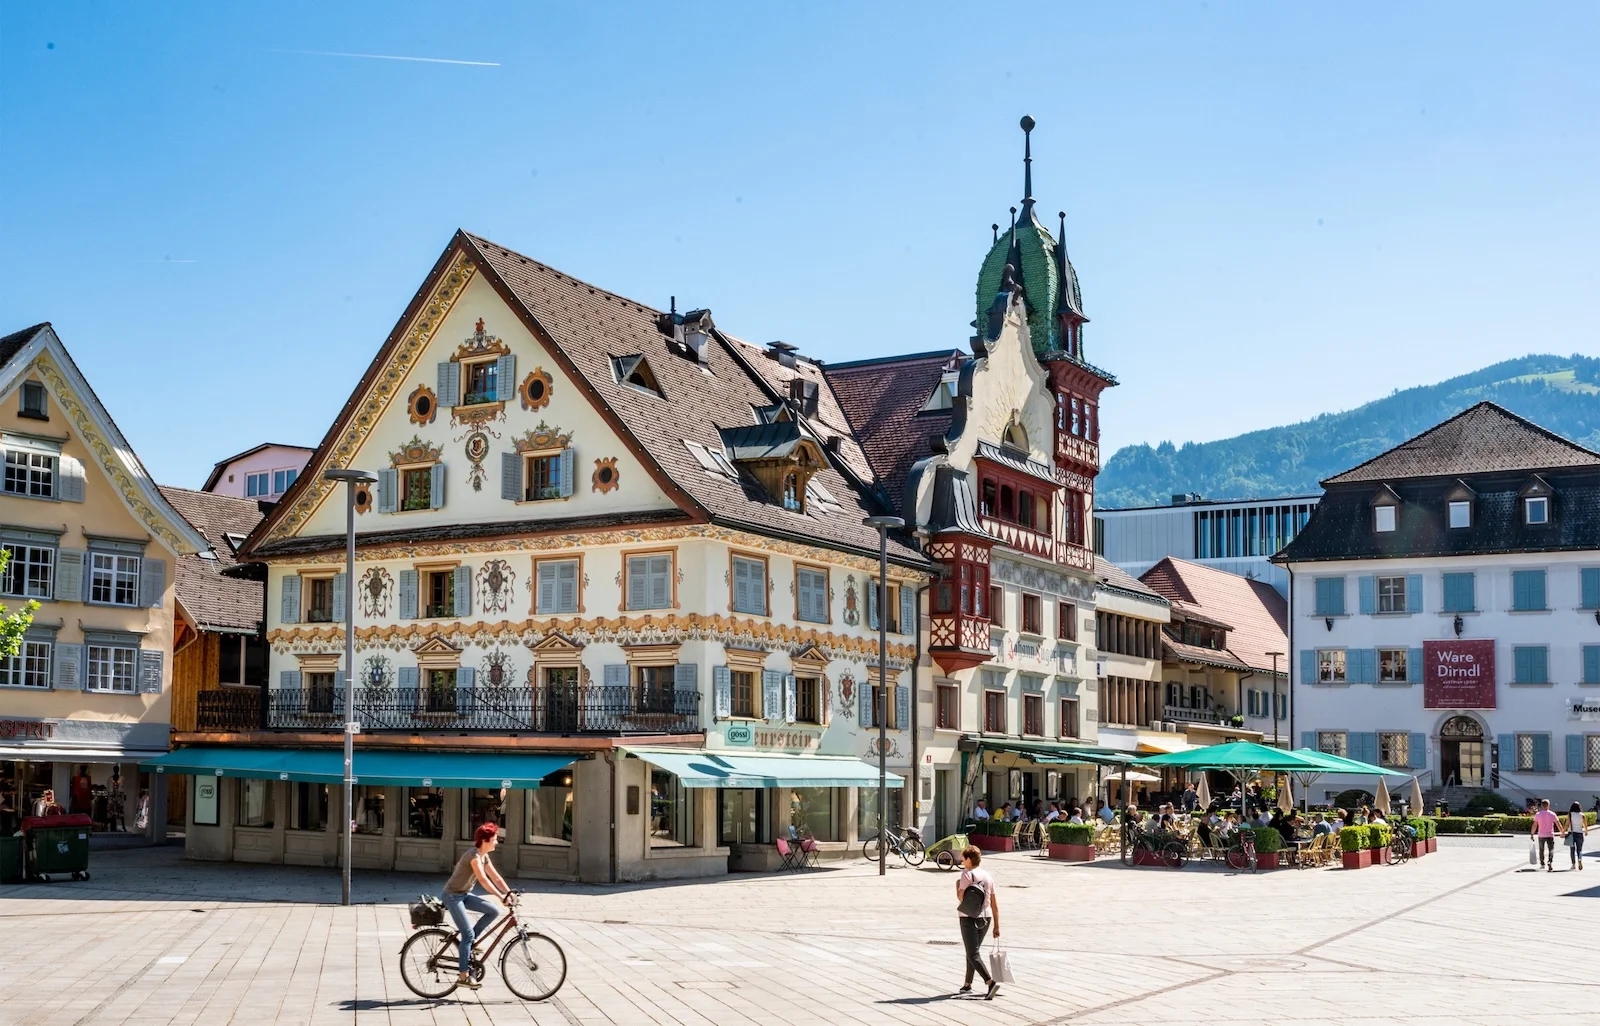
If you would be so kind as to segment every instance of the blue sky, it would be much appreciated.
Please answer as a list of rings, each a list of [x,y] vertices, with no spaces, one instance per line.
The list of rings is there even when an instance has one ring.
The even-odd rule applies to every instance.
[[[0,331],[50,319],[150,469],[164,482],[198,487],[213,461],[264,440],[315,443],[458,225],[643,303],[710,306],[719,325],[752,340],[784,339],[827,361],[965,345],[988,227],[1021,197],[1020,115],[1035,117],[1035,189],[1042,211],[1068,210],[1068,244],[1083,285],[1089,358],[1121,378],[1101,416],[1106,443],[1205,440],[1341,408],[1530,351],[1594,353],[1600,72],[1592,54],[1600,9],[1593,6],[1181,4],[834,5],[376,4],[32,4],[0,3]],[[298,51],[432,57],[494,66],[320,56]]]

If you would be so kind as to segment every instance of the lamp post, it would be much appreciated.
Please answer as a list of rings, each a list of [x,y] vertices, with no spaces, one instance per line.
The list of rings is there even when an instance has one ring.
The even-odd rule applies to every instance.
[[[1278,659],[1285,654],[1276,650],[1264,653],[1272,658],[1272,706],[1270,712],[1273,723],[1273,741],[1275,747],[1279,745],[1278,688]]]
[[[344,737],[343,742],[343,830],[342,905],[351,905],[351,878],[353,818],[353,738],[356,727],[353,694],[356,673],[354,663],[355,576],[355,532],[356,494],[359,486],[372,484],[378,479],[368,472],[352,469],[330,469],[323,474],[325,480],[345,483],[347,500],[346,572],[344,631],[345,635]]]
[[[887,620],[887,534],[889,530],[904,528],[904,522],[901,518],[889,515],[875,515],[864,519],[863,524],[877,529],[879,536],[879,577],[876,602],[879,639],[878,653],[879,661],[878,669],[879,693],[877,706],[879,779],[877,808],[879,853],[878,870],[880,876],[885,875],[887,863],[886,840],[886,809],[887,795],[886,776],[887,718],[888,696],[886,676]],[[914,700],[911,704],[913,717],[917,707]],[[915,667],[913,667],[913,687],[915,682]]]

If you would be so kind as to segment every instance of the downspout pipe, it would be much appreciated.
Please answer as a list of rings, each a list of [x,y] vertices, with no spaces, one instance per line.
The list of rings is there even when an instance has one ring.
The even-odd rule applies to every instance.
[[[609,883],[615,885],[618,881],[617,787],[616,751],[610,751],[605,754],[609,775],[609,854],[608,875]]]

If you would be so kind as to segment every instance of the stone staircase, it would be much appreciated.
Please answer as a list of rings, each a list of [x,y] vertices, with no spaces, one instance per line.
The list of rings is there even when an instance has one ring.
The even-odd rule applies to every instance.
[[[1424,789],[1423,796],[1426,814],[1431,814],[1433,809],[1442,801],[1448,804],[1453,814],[1462,815],[1468,803],[1474,796],[1489,793],[1491,789],[1483,787],[1452,785]]]

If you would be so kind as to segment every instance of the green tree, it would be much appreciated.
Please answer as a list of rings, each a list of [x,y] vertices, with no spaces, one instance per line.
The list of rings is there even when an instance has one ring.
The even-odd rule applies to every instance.
[[[40,607],[38,602],[30,600],[24,602],[20,610],[12,611],[0,604],[0,658],[9,658],[19,653],[25,632],[31,626],[34,614]],[[10,550],[0,549],[0,577],[3,575],[10,558]]]

